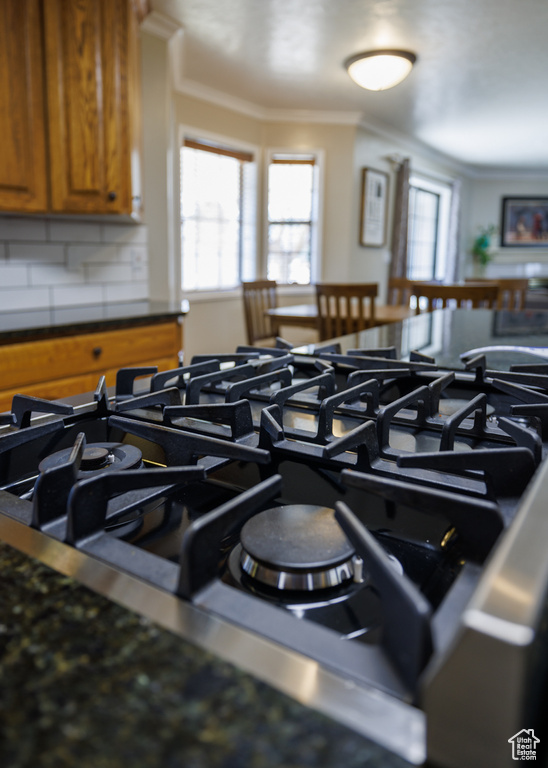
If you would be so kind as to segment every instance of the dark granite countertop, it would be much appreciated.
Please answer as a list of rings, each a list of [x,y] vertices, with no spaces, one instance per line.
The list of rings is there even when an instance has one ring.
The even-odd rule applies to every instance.
[[[0,596],[0,765],[12,768],[116,768],[128,765],[149,768],[259,768],[315,766],[319,768],[409,768],[409,764],[325,717],[306,708],[215,657],[0,542],[2,585]]]
[[[176,302],[146,301],[139,301],[62,307],[20,311],[0,312],[0,343],[9,343],[69,334],[90,332],[117,327],[125,327],[142,323],[159,322],[184,315],[189,311],[188,301]]]

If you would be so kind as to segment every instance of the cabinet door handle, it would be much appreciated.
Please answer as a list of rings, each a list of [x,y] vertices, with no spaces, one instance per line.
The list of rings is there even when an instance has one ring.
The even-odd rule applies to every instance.
[[[94,347],[92,351],[93,357],[96,359],[100,357],[102,353],[102,347],[98,346],[96,347]]]
[[[108,200],[111,201],[115,201],[117,198],[117,193],[113,191],[112,191],[108,193]]]

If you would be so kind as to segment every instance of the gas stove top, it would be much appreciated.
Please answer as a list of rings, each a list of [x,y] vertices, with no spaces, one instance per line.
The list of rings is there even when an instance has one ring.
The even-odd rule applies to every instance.
[[[353,348],[349,339],[308,349],[240,347],[234,354],[199,355],[177,370],[125,369],[118,372],[116,391],[108,392],[101,380],[95,393],[56,403],[16,395],[11,413],[0,416],[0,538],[248,669],[296,698],[329,714],[417,764],[427,758],[446,766],[501,765],[511,758],[506,739],[531,724],[537,695],[531,675],[540,673],[536,655],[543,642],[543,614],[548,576],[544,562],[548,394],[548,363],[523,364],[504,370],[492,369],[481,349],[448,368],[426,353],[413,350],[402,360],[396,347]],[[465,730],[472,747],[462,746]]]

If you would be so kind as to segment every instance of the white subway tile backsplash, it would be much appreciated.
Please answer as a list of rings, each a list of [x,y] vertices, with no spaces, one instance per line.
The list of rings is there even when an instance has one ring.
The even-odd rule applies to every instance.
[[[146,225],[126,225],[104,224],[102,227],[102,239],[104,243],[129,244],[147,244],[147,229]]]
[[[105,299],[107,302],[128,301],[148,298],[148,282],[117,283],[107,284],[105,287]]]
[[[48,221],[48,239],[52,242],[59,241],[77,243],[101,243],[101,224],[93,222]]]
[[[37,263],[45,262],[50,263],[64,263],[65,259],[65,246],[61,244],[37,243],[8,243],[8,254],[9,260],[18,260]]]
[[[0,240],[5,241],[17,240],[30,241],[47,241],[46,220],[40,219],[21,217],[8,217],[0,216]]]
[[[30,285],[48,285],[83,284],[85,281],[84,269],[80,268],[70,271],[66,269],[64,264],[54,264],[34,265],[29,265],[30,277]]]
[[[134,266],[148,258],[148,250],[146,246],[137,244],[138,245],[127,245],[119,246],[119,260],[125,262],[129,262]]]
[[[132,269],[131,265],[125,264],[98,264],[96,265],[90,265],[85,267],[86,277],[89,282],[102,282],[106,283],[115,282],[131,282],[133,278]]]
[[[58,310],[67,313],[71,306],[101,304],[107,312],[109,302],[137,302],[148,299],[148,234],[146,225],[130,225],[113,221],[104,222],[0,215],[0,310],[21,310],[22,316],[34,312]],[[98,310],[90,310],[92,315]]]
[[[4,288],[13,287],[25,286],[29,284],[29,268],[25,265],[19,265],[5,264],[1,266],[0,275],[0,289]]]
[[[148,269],[148,264],[145,260],[145,262],[140,262],[136,264],[132,265],[132,280],[137,281],[148,281],[149,272]]]
[[[67,246],[67,265],[69,269],[74,269],[85,263],[96,261],[105,262],[117,260],[118,256],[116,247],[112,245],[88,244],[73,244]]]
[[[71,306],[83,304],[103,303],[103,286],[99,285],[83,285],[76,285],[56,286],[52,287],[52,291],[53,305],[57,307],[62,306]]]
[[[23,310],[49,306],[50,302],[50,292],[49,288],[43,287],[33,287],[13,288],[7,289],[0,289],[0,311]]]

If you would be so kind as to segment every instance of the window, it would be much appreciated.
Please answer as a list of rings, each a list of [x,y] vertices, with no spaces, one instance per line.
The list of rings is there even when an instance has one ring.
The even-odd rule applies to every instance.
[[[270,160],[268,170],[268,232],[267,277],[280,283],[309,284],[314,276],[317,250],[318,170],[317,157],[308,155],[273,154]]]
[[[184,291],[229,289],[237,286],[242,279],[253,279],[255,272],[255,210],[254,199],[256,183],[253,154],[203,141],[186,138],[181,151],[181,238],[182,260],[182,287]]]
[[[422,280],[443,279],[445,275],[450,199],[450,190],[448,186],[414,176],[410,180],[408,223],[407,277],[412,280]]]

